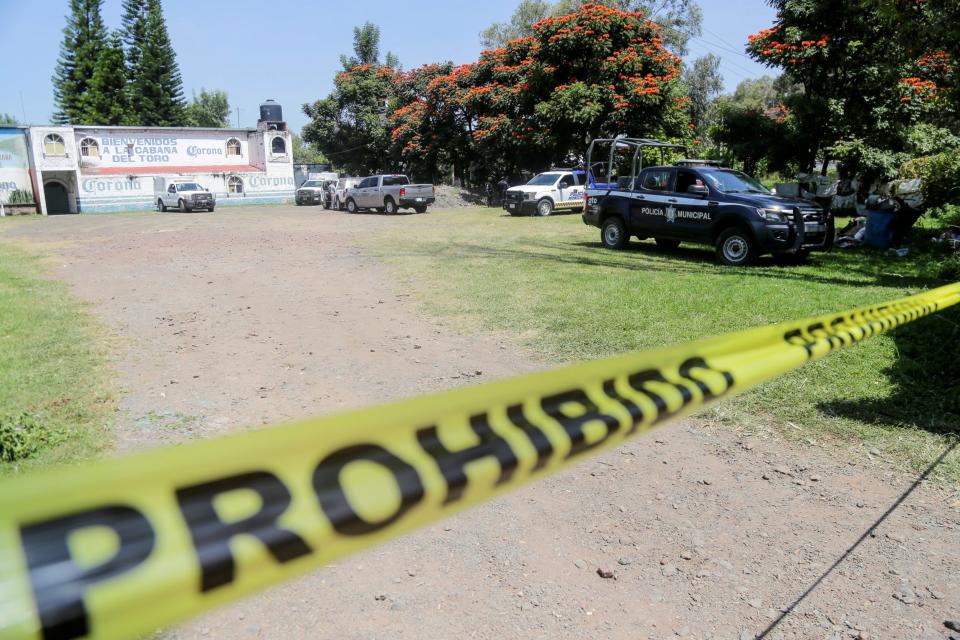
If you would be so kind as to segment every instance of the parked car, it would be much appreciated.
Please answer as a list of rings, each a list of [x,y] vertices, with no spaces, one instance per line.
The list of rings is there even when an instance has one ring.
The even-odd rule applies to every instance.
[[[669,165],[641,168],[644,147],[672,147],[677,145],[646,140],[620,138],[594,141],[588,151],[588,165],[597,143],[612,143],[619,150],[628,149],[634,160],[620,163],[628,169],[614,181],[610,178],[603,184],[592,182],[587,187],[583,222],[601,229],[601,241],[604,247],[617,250],[626,247],[632,235],[641,239],[653,238],[660,247],[675,248],[683,242],[713,245],[719,261],[730,266],[748,265],[762,254],[771,254],[779,261],[803,261],[813,251],[828,251],[833,245],[834,223],[832,215],[815,202],[777,196],[755,178],[737,170],[686,161],[683,166]],[[611,153],[606,176],[615,176],[617,171]]]
[[[558,210],[582,211],[585,176],[585,171],[565,170],[554,170],[538,174],[524,185],[513,187],[506,190],[502,207],[514,216],[535,214],[539,216],[547,216]]]
[[[212,212],[216,205],[215,196],[208,190],[195,181],[181,178],[173,180],[159,177],[154,179],[154,197],[159,211],[164,212],[171,208],[176,208],[182,211],[187,212],[199,209],[205,209]]]
[[[401,209],[413,209],[418,213],[424,213],[435,200],[435,187],[431,184],[411,184],[406,175],[379,175],[364,178],[346,194],[346,209],[351,213],[365,209],[373,209],[391,214]]]
[[[324,205],[331,209],[341,211],[345,209],[347,192],[360,182],[362,178],[347,177],[349,178],[341,178],[337,181],[330,184],[328,188],[330,197],[328,198],[329,205]]]
[[[295,200],[297,205],[312,204],[321,204],[328,208],[329,189],[330,181],[312,179],[306,181],[295,191]]]

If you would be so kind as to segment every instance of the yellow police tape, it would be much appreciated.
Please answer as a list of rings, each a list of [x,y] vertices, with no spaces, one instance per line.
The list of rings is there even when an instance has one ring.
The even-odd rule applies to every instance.
[[[0,484],[0,637],[49,639],[133,637],[409,531],[552,472],[587,453],[595,452],[837,350],[960,302],[960,283],[877,306],[753,330],[645,353],[634,353],[332,416],[19,478]]]

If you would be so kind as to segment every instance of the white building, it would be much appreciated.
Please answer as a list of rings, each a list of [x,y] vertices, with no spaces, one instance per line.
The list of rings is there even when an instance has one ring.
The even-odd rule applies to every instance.
[[[40,213],[88,213],[156,209],[153,177],[181,177],[193,179],[215,194],[218,206],[278,203],[292,201],[295,189],[292,156],[292,141],[278,105],[269,100],[261,106],[261,118],[256,129],[239,129],[97,126],[31,126],[26,129],[30,176],[35,199]]]

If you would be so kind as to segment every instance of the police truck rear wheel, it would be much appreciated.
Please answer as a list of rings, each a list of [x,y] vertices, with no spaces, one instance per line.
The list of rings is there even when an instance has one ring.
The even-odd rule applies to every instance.
[[[387,214],[394,214],[398,211],[395,203],[391,198],[386,198],[383,209]]]
[[[416,206],[415,209],[416,213],[421,214],[426,213],[428,207],[424,206]]]
[[[721,262],[730,266],[743,266],[748,265],[756,258],[756,247],[755,242],[749,233],[741,229],[734,227],[722,232],[716,242],[716,253]]]
[[[677,249],[681,245],[681,241],[672,239],[662,238],[655,238],[655,241],[658,247],[668,250],[673,250]]]
[[[538,216],[548,216],[552,214],[554,207],[553,202],[548,198],[544,198],[539,201],[537,205],[536,212]]]
[[[604,247],[617,250],[625,248],[629,242],[629,236],[622,220],[618,217],[606,219],[601,228],[601,240]]]

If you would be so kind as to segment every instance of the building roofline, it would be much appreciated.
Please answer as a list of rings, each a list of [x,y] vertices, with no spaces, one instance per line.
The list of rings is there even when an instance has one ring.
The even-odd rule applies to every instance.
[[[227,128],[205,127],[168,127],[146,126],[102,125],[72,125],[68,124],[64,125],[50,124],[32,124],[28,125],[2,125],[11,128],[70,128],[76,130],[96,129],[119,130],[156,131],[192,131],[246,133],[254,133],[259,130],[255,128]]]

